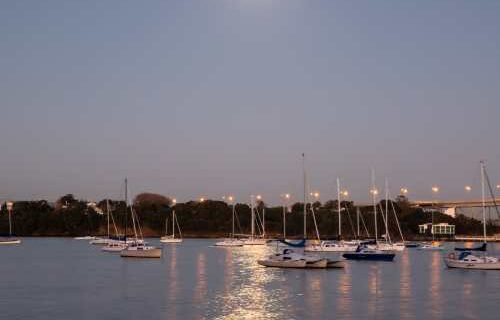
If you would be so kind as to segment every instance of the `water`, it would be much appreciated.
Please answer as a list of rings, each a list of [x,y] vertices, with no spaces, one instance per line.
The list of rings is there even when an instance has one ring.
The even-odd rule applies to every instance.
[[[271,249],[266,247],[220,248],[210,247],[214,240],[185,240],[181,245],[164,245],[162,260],[136,260],[124,259],[115,254],[102,252],[84,241],[50,238],[25,238],[21,246],[0,246],[0,319],[210,319],[454,319],[498,319],[497,311],[500,300],[500,271],[483,271],[449,270],[444,265],[441,252],[427,252],[409,249],[397,256],[395,262],[348,262],[346,270],[293,270],[265,268],[258,265],[256,259],[265,256]],[[500,256],[500,245],[491,244],[491,253]],[[153,238],[152,243],[160,244]]]

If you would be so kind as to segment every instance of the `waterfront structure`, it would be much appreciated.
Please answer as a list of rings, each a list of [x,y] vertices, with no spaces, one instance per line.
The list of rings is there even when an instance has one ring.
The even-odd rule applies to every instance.
[[[422,234],[440,235],[453,236],[455,233],[455,225],[451,225],[447,223],[442,223],[434,224],[430,223],[427,223],[419,225],[419,233]]]

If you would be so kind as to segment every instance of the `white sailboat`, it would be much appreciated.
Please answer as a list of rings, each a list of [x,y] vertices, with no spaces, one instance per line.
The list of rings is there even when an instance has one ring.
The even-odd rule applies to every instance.
[[[458,254],[454,252],[448,254],[444,259],[445,264],[450,268],[470,269],[489,270],[500,270],[500,262],[498,258],[486,255],[486,245],[484,245],[485,250],[482,255],[480,254],[473,254],[472,251],[462,251]],[[485,177],[487,178],[484,160],[481,163],[481,173],[482,195],[482,207],[483,229],[484,244],[487,244],[486,223],[485,189]],[[491,189],[489,182],[488,178],[488,184]]]
[[[262,228],[263,232],[261,237],[256,236],[255,230],[256,214],[255,203],[255,199],[253,195],[251,197],[251,232],[250,237],[241,240],[245,246],[252,245],[264,245],[266,244],[266,240],[264,238],[265,223],[263,219]]]
[[[269,256],[265,259],[257,260],[258,264],[268,267],[291,268],[344,268],[344,261],[340,260],[328,259],[315,255],[308,255],[296,252],[288,247],[279,252]],[[304,244],[307,237],[307,229],[306,225],[308,200],[307,195],[307,183],[305,165],[305,155],[302,153],[303,161],[303,172],[304,194],[304,206],[303,210],[304,218],[304,239]],[[316,224],[316,232],[318,236],[317,226]],[[313,212],[313,219],[314,217],[314,210]]]
[[[405,249],[404,239],[399,223],[396,212],[391,201],[392,208],[399,231],[401,236],[402,242],[392,243],[391,239],[388,226],[389,216],[388,212],[389,210],[389,197],[390,199],[389,192],[388,181],[386,178],[385,183],[385,211],[379,203],[380,210],[384,222],[385,230],[385,234],[381,236],[384,238],[384,242],[379,242],[375,245],[368,245],[368,248],[373,249],[377,249],[383,251],[395,251],[399,252]]]
[[[109,209],[109,202],[107,199],[107,237],[105,245],[101,248],[102,251],[107,252],[119,252],[126,248],[127,246],[125,239],[121,240],[112,214],[110,210]],[[116,237],[112,238],[110,234],[110,217],[114,228]]]
[[[7,202],[7,206],[9,225],[9,235],[6,237],[0,237],[0,245],[5,245],[20,244],[22,240],[18,238],[13,236],[12,231],[12,227],[11,214],[13,207],[13,202]]]
[[[241,240],[237,238],[235,238],[235,213],[236,215],[235,209],[235,205],[233,202],[232,206],[232,232],[230,238],[227,238],[222,241],[217,242],[216,241],[215,246],[222,247],[240,247],[244,245],[244,241]],[[233,197],[229,197],[229,201],[233,201]]]
[[[165,227],[165,235],[160,238],[160,242],[173,244],[180,243],[183,241],[181,234],[180,226],[179,226],[177,218],[176,219],[175,209],[173,209],[172,212],[172,234],[168,236],[168,218],[166,218]],[[175,227],[177,226],[179,234],[179,237],[175,238]],[[175,198],[172,200],[174,207],[176,203],[176,202]]]
[[[130,209],[132,219],[132,223],[135,239],[140,241],[135,241],[127,245],[127,247],[120,252],[120,256],[126,258],[161,258],[162,250],[153,246],[150,246],[144,243],[141,228],[135,212],[131,204]],[[128,192],[127,187],[127,179],[125,179],[125,190],[126,196]],[[127,226],[127,219],[125,219],[125,231]],[[128,208],[127,196],[126,197],[126,207]],[[124,216],[127,217],[127,212]],[[137,221],[137,227],[135,226]],[[126,230],[125,232],[125,238],[126,236]],[[125,242],[128,243],[128,241]]]
[[[319,243],[313,244],[306,246],[305,251],[314,252],[354,252],[358,246],[350,242],[342,241],[340,240],[341,236],[341,210],[342,212],[341,203],[340,180],[341,179],[337,178],[337,196],[338,226],[338,235],[339,241],[319,241]],[[319,237],[319,233],[317,236]]]

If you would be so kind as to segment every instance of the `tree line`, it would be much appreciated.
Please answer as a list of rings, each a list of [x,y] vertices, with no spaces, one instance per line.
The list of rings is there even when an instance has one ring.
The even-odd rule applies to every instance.
[[[130,235],[131,217],[124,201],[110,200],[105,199],[94,205],[68,194],[62,197],[53,205],[44,200],[36,201],[19,201],[14,203],[12,214],[12,221],[14,233],[19,236],[59,236],[104,235],[107,229],[107,217],[106,212],[110,212],[120,234],[124,233],[125,221],[127,216]],[[166,197],[145,192],[134,199],[132,206],[139,220],[145,236],[159,236],[165,234],[165,223],[174,209],[184,237],[222,237],[231,233],[232,219],[232,205],[222,201],[209,200],[174,203]],[[410,206],[406,199],[388,200],[388,225],[390,237],[399,241],[399,230],[392,210],[396,212],[403,235],[409,239],[419,238],[418,225],[431,222],[431,213]],[[307,205],[307,227],[308,238],[316,238],[315,221],[322,239],[334,239],[338,237],[338,221],[337,200],[330,200],[323,203],[317,202]],[[351,201],[341,201],[341,229],[343,238],[355,238],[357,234],[357,212],[359,208],[360,237],[369,238],[374,236],[373,208],[369,206],[357,206]],[[272,207],[258,201],[256,208],[261,221],[265,214],[265,232],[270,237],[281,237],[283,232],[283,207],[279,206]],[[456,234],[482,235],[482,225],[481,221],[461,215],[454,218],[439,212],[434,212],[434,223],[444,222],[455,225]],[[286,226],[287,237],[301,238],[303,234],[303,203],[297,202],[286,209]],[[234,207],[236,214],[236,234],[250,234],[251,210],[249,204],[237,203]],[[8,212],[4,204],[0,212],[0,233],[4,234],[8,232]],[[378,207],[379,212],[377,221],[379,236],[385,232],[385,225],[381,211],[385,211],[385,200],[381,200]],[[494,233],[498,230],[492,225],[488,225],[488,233]],[[261,224],[257,223],[256,230],[261,231]],[[112,234],[115,228],[111,227]]]

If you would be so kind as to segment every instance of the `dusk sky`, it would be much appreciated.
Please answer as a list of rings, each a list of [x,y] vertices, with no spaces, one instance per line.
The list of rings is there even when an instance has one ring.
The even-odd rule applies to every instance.
[[[296,0],[104,1],[16,1],[0,1],[0,199],[55,199],[68,192],[85,199],[120,198],[124,176],[128,176],[132,193],[150,191],[176,197],[181,201],[203,197],[218,199],[225,194],[234,194],[238,201],[248,201],[250,194],[262,194],[266,202],[279,203],[279,195],[288,191],[298,201],[302,187],[301,154],[305,151],[311,188],[320,192],[322,201],[336,197],[335,177],[339,176],[354,200],[369,201],[370,169],[375,168],[379,189],[387,176],[394,196],[402,186],[409,188],[411,199],[430,199],[432,185],[441,186],[440,199],[479,198],[479,160],[486,159],[493,184],[500,182],[500,1],[300,1]],[[474,186],[471,194],[464,193],[465,184]]]

